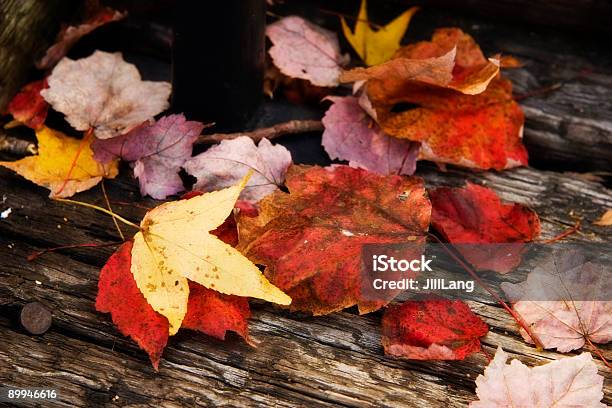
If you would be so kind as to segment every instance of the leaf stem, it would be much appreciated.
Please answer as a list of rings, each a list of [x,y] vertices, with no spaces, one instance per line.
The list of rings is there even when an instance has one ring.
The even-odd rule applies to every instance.
[[[124,218],[117,214],[102,207],[87,203],[69,199],[58,198],[54,198],[54,200],[67,203],[74,204],[89,208],[94,209],[109,215],[113,217],[127,225],[131,226],[139,230],[140,230],[140,226]]]
[[[541,350],[543,347],[542,343],[539,339],[531,330],[527,324],[519,314],[515,311],[496,293],[482,281],[474,269],[465,262],[451,250],[435,235],[431,233],[427,233],[430,237],[437,241],[452,258],[461,265],[463,269],[467,271],[478,283],[482,287],[511,315],[521,328],[523,328],[533,341],[537,348]]]
[[[108,210],[113,214],[112,216],[113,222],[122,240],[125,241],[125,237],[123,233],[118,224],[116,216],[112,209],[108,196],[106,192],[104,178],[101,182],[101,187],[102,191]]]
[[[323,131],[323,126],[320,120],[291,120],[291,121],[280,123],[270,127],[257,129],[252,131],[231,133],[219,133],[207,135],[202,135],[197,139],[196,143],[203,144],[214,144],[226,140],[231,140],[243,136],[249,137],[258,143],[263,137],[271,140],[285,135],[319,131]]]

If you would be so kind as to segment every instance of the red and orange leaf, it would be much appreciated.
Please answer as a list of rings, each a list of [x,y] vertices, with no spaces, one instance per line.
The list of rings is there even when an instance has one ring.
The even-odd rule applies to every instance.
[[[346,166],[327,167],[291,166],[285,178],[290,193],[274,192],[259,203],[260,211],[258,217],[249,217],[241,212],[238,216],[238,226],[240,241],[239,249],[255,263],[267,266],[264,273],[269,280],[292,297],[291,309],[322,315],[357,305],[361,314],[379,309],[390,301],[364,297],[362,291],[361,252],[365,244],[424,243],[429,223],[431,208],[421,179],[412,177],[385,176]]]
[[[40,91],[48,87],[46,78],[41,80],[35,81],[25,85],[13,98],[9,104],[7,110],[13,116],[16,121],[20,122],[29,127],[35,129],[41,128],[46,119],[49,105],[40,94]]]
[[[504,204],[493,190],[468,182],[465,188],[454,188],[442,187],[429,192],[432,205],[432,227],[442,235],[450,244],[512,244],[495,246],[489,245],[457,245],[457,248],[462,254],[477,270],[493,270],[500,273],[507,273],[520,264],[523,247],[523,243],[534,240],[540,234],[540,225],[539,218],[533,210],[520,204]]]
[[[389,135],[422,143],[420,158],[437,162],[482,169],[503,169],[527,164],[527,153],[521,141],[524,121],[524,115],[518,104],[512,98],[511,82],[498,76],[499,64],[497,60],[487,60],[478,46],[470,36],[457,29],[438,29],[430,42],[422,42],[404,47],[396,53],[396,58],[408,61],[442,58],[456,47],[455,65],[452,70],[452,79],[447,84],[415,79],[414,75],[405,78],[395,75],[386,75],[369,79],[366,88],[367,95],[382,129]]]
[[[420,301],[407,301],[400,305],[392,306],[386,310],[382,320],[382,343],[386,354],[407,359],[424,360],[461,360],[470,354],[480,350],[480,338],[488,333],[488,326],[461,301],[457,300],[436,299]]]

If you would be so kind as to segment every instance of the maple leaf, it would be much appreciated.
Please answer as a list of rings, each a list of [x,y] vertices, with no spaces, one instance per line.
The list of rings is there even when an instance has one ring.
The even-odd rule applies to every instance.
[[[369,299],[361,294],[361,252],[365,244],[424,243],[431,210],[421,179],[398,176],[384,176],[345,166],[326,168],[293,165],[287,173],[286,184],[290,193],[276,191],[259,202],[260,213],[257,217],[246,216],[242,212],[238,214],[239,250],[255,263],[267,266],[264,272],[267,278],[293,298],[291,309],[310,312],[317,316],[357,305],[361,314],[376,310],[388,302]]]
[[[583,347],[585,343],[606,343],[612,340],[612,322],[609,317],[612,313],[612,302],[605,300],[610,292],[610,273],[602,266],[585,261],[584,255],[575,250],[564,249],[554,253],[542,263],[533,268],[524,282],[518,284],[502,283],[501,287],[513,303],[513,308],[529,326],[531,331],[540,341],[545,349],[555,348],[560,352],[566,352]],[[531,337],[521,328],[521,334],[526,341],[532,342]]]
[[[8,112],[13,116],[15,120],[33,129],[40,129],[44,124],[48,110],[48,104],[40,94],[41,90],[46,89],[48,86],[46,78],[41,80],[35,81],[25,85],[12,99],[7,108]]]
[[[132,338],[149,356],[153,366],[157,371],[161,356],[168,340],[169,329],[167,319],[156,312],[148,303],[138,288],[130,270],[133,242],[129,241],[121,245],[109,259],[100,272],[96,302],[96,311],[111,314],[113,322],[121,333]],[[250,313],[247,298],[221,294],[190,281],[189,286],[190,291],[186,315],[182,324],[182,328],[197,330],[216,338],[223,340],[228,330],[234,331],[248,341],[248,320]]]
[[[499,65],[496,60],[487,60],[471,37],[457,29],[436,30],[431,42],[423,42],[404,47],[397,52],[395,57],[398,61],[391,60],[386,67],[374,67],[363,77],[368,79],[365,91],[375,113],[374,117],[385,132],[391,136],[421,142],[420,159],[483,169],[493,168],[498,170],[527,164],[527,153],[521,142],[524,116],[519,106],[512,98],[511,82],[498,76]],[[448,56],[456,48],[455,63],[452,69],[452,78],[448,84]],[[423,59],[422,65],[436,67],[428,77],[427,70],[420,71],[419,59]],[[362,78],[359,74],[350,79]]]
[[[386,354],[407,359],[422,360],[462,360],[471,353],[480,351],[480,338],[488,333],[488,327],[478,316],[474,314],[466,304],[459,300],[435,299],[419,301],[407,301],[399,305],[391,306],[386,310],[382,320],[382,343]]]
[[[338,80],[341,70],[341,66],[345,63],[345,59],[341,54],[336,34],[309,22],[298,16],[288,16],[266,27],[266,33],[273,45],[269,51],[275,66],[284,74],[290,77],[305,79],[317,86],[328,87],[334,87],[338,85]]]
[[[187,172],[198,179],[193,188],[204,191],[209,191],[233,185],[241,179],[251,170],[255,172],[241,195],[241,199],[254,203],[275,190],[283,184],[286,172],[292,161],[290,152],[281,145],[274,145],[268,140],[264,138],[256,145],[250,137],[243,136],[230,140],[224,140],[219,144],[210,148],[206,151],[186,161],[184,167]]]
[[[48,48],[45,54],[40,60],[36,62],[37,69],[47,69],[56,65],[78,41],[82,37],[88,34],[98,28],[106,24],[123,19],[127,14],[105,7],[98,9],[82,23],[78,25],[73,25],[62,28],[58,34],[55,42],[52,46]]]
[[[516,203],[504,204],[493,190],[468,182],[464,188],[454,188],[442,187],[428,192],[432,205],[432,227],[441,234],[449,243],[456,245],[456,249],[478,270],[491,270],[501,273],[509,272],[520,264],[523,247],[522,243],[532,241],[540,234],[540,223],[537,214],[527,207]],[[463,244],[508,244],[506,245],[461,245]]]
[[[110,53],[95,51],[91,56],[74,61],[66,57],[59,62],[48,78],[49,88],[40,93],[54,109],[64,114],[67,121],[76,129],[82,131],[93,129],[95,136],[101,139],[106,139],[126,133],[167,108],[171,85],[166,82],[142,81],[137,68],[123,60],[121,53]]]
[[[381,174],[388,174],[411,175],[415,170],[419,144],[413,142],[396,139],[385,134],[360,106],[357,97],[349,96],[347,97],[328,97],[333,103],[323,117],[322,122],[325,128],[322,138],[322,144],[325,150],[332,159],[348,160],[350,166],[362,168]]]
[[[97,160],[104,163],[119,158],[127,161],[134,162],[134,173],[139,180],[140,188],[142,195],[149,195],[156,199],[163,199],[184,189],[183,183],[178,173],[187,158],[191,157],[192,147],[204,127],[202,123],[194,121],[187,121],[182,113],[163,117],[155,123],[145,123],[126,134],[109,139],[95,140],[92,145]],[[224,186],[235,183],[240,179],[236,179]]]
[[[192,281],[225,294],[254,297],[285,305],[291,303],[291,298],[269,282],[261,273],[258,268],[234,248],[209,233],[222,224],[231,212],[238,197],[248,181],[248,174],[239,184],[225,189],[208,193],[185,200],[165,203],[149,211],[140,223],[140,231],[134,237],[131,270],[138,287],[153,309],[168,319],[170,335],[175,334],[179,329],[187,311],[189,289],[188,280]]]
[[[611,226],[612,224],[612,209],[608,209],[598,220],[594,222],[595,225],[602,226]]]
[[[479,375],[476,380],[476,392],[479,400],[470,403],[470,408],[536,407],[541,408],[564,407],[606,407],[600,402],[603,397],[603,376],[599,375],[590,353],[583,353],[579,355],[565,358],[535,367],[528,367],[516,359],[507,364],[508,354],[499,346],[494,358],[485,370],[484,375]]]
[[[400,42],[405,32],[414,13],[418,11],[418,7],[412,7],[400,15],[383,27],[376,31],[371,28],[368,20],[367,7],[367,0],[362,0],[354,31],[351,30],[343,17],[341,17],[341,22],[344,35],[353,48],[366,64],[370,66],[382,63],[389,59],[400,46]]]
[[[104,178],[114,178],[118,173],[117,161],[111,161],[105,164],[98,163],[94,158],[90,145],[82,146],[82,141],[74,138],[68,137],[60,132],[43,126],[36,131],[36,136],[38,140],[38,155],[28,157],[12,162],[0,162],[0,166],[11,169],[36,184],[51,190],[50,197],[69,197],[78,192],[84,191],[94,186]],[[78,156],[73,169],[71,166],[73,159]],[[67,181],[65,176],[72,169],[70,177]]]

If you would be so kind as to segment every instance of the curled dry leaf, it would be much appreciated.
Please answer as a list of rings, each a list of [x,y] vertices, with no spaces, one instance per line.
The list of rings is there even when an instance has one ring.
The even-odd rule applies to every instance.
[[[568,352],[583,347],[586,342],[603,344],[612,340],[612,301],[607,300],[612,292],[612,279],[606,267],[586,261],[583,255],[576,250],[570,250],[563,248],[535,267],[529,274],[524,282],[518,284],[502,283],[501,287],[513,303],[513,307],[528,325],[533,333],[546,349],[555,348],[560,352]],[[532,342],[531,337],[521,328],[521,334],[526,341]]]
[[[418,7],[412,7],[391,21],[391,22],[377,30],[373,30],[370,26],[367,11],[367,0],[362,0],[354,30],[351,30],[343,17],[341,17],[341,22],[344,35],[353,48],[368,66],[380,64],[388,60],[400,46],[400,42],[406,31],[412,17],[417,10],[418,12]]]
[[[435,299],[436,300],[407,301],[400,305],[392,306],[386,310],[382,320],[382,343],[386,354],[407,359],[424,360],[462,360],[471,353],[480,351],[480,338],[488,333],[488,326],[461,301],[457,300]]]
[[[90,16],[82,23],[78,25],[65,27],[58,33],[55,43],[47,50],[45,54],[36,64],[37,69],[47,69],[51,68],[60,61],[77,42],[82,37],[88,34],[98,28],[106,24],[123,19],[127,14],[105,7],[97,10],[94,14]]]
[[[94,159],[90,144],[83,145],[86,141],[68,137],[61,133],[43,126],[35,132],[38,140],[38,155],[26,157],[15,162],[0,162],[1,166],[11,169],[36,184],[51,190],[50,197],[69,197],[78,192],[84,191],[94,186],[104,178],[114,178],[118,173],[118,166],[116,160],[101,164]],[[70,179],[66,178],[70,171]]]
[[[149,356],[153,366],[157,370],[161,356],[168,340],[169,329],[167,319],[156,312],[148,303],[138,288],[130,270],[133,241],[128,241],[122,245],[109,259],[100,272],[96,302],[96,311],[111,314],[113,322],[121,333],[132,338]],[[223,340],[227,331],[233,331],[241,336],[248,342],[248,318],[251,316],[247,298],[221,294],[190,281],[189,286],[190,291],[186,315],[182,324],[182,328],[197,330],[216,338]]]
[[[429,223],[431,208],[421,179],[401,176],[384,176],[345,166],[326,168],[293,165],[288,171],[286,183],[290,193],[276,191],[259,202],[260,211],[258,217],[249,217],[242,213],[238,213],[239,249],[253,262],[266,266],[264,273],[268,279],[292,297],[291,309],[310,312],[317,316],[357,305],[361,314],[373,311],[389,303],[362,296],[361,252],[366,244],[424,243]]]
[[[283,184],[286,172],[292,161],[290,152],[281,145],[274,145],[264,137],[257,146],[251,138],[246,136],[242,136],[234,139],[226,140],[189,160],[184,164],[185,171],[198,179],[193,188],[204,191],[210,191],[229,186],[239,182],[250,170],[255,171],[241,195],[241,199],[254,203],[274,191]]]
[[[535,367],[529,367],[517,360],[513,360],[507,365],[508,354],[499,346],[494,358],[485,370],[484,375],[479,375],[476,380],[476,392],[479,400],[470,403],[470,408],[492,408],[525,407],[551,408],[556,407],[599,407],[603,408],[607,405],[600,402],[603,397],[603,376],[598,374],[597,367],[589,353],[583,353],[579,355],[565,358]]]
[[[594,222],[595,225],[604,226],[611,226],[612,224],[612,209],[608,209],[598,220]]]
[[[483,169],[503,169],[527,164],[527,153],[521,141],[524,118],[523,112],[513,99],[511,82],[498,76],[499,64],[495,61],[486,59],[472,38],[458,29],[442,29],[435,32],[432,41],[406,46],[397,52],[395,58],[403,59],[399,62],[389,61],[389,69],[376,67],[367,76],[366,92],[377,120],[383,130],[391,136],[421,142],[420,158],[433,161]],[[455,63],[452,69],[452,80],[445,85],[443,75],[418,81],[419,71],[405,70],[409,77],[402,78],[402,71],[397,75],[392,75],[394,64],[410,64],[412,60],[429,59],[439,65],[442,73],[448,67],[440,62],[456,47]]]
[[[41,95],[40,92],[48,87],[46,78],[44,79],[32,82],[24,86],[12,99],[7,108],[8,112],[12,115],[15,120],[33,129],[38,129],[43,126],[47,116],[48,108],[48,104]]]
[[[189,293],[188,280],[225,294],[254,297],[285,305],[290,303],[291,299],[266,279],[256,266],[235,249],[209,233],[223,223],[230,214],[240,193],[248,181],[248,175],[237,185],[221,190],[208,193],[185,200],[165,203],[147,212],[140,225],[141,229],[134,237],[131,270],[138,287],[153,309],[168,319],[170,335],[175,334],[181,326],[187,310]]]
[[[437,231],[449,242],[456,245],[457,250],[478,270],[491,270],[501,273],[508,273],[520,264],[523,247],[522,243],[534,240],[540,233],[540,219],[534,211],[520,204],[504,204],[493,190],[470,183],[462,188],[441,187],[429,192],[432,205],[432,227]],[[510,244],[508,245],[460,245],[462,244]]]
[[[333,103],[327,111],[322,121],[325,128],[322,138],[322,145],[332,159],[348,160],[351,167],[358,167],[385,175],[391,174],[410,175],[415,171],[419,144],[413,142],[396,139],[386,135],[361,107],[357,97],[350,96],[346,97],[328,97]]]
[[[317,86],[328,87],[334,87],[338,85],[338,79],[345,59],[341,54],[336,34],[309,22],[299,16],[288,16],[266,27],[266,34],[270,39],[273,45],[269,51],[275,66],[284,74],[290,77],[305,79]]]
[[[48,79],[49,88],[41,91],[42,96],[56,110],[64,114],[67,121],[76,129],[82,131],[93,129],[96,138],[107,139],[124,134],[167,108],[171,85],[166,82],[143,81],[136,67],[124,61],[120,53],[110,53],[95,51],[91,56],[74,61],[68,58],[62,59],[54,69]]]
[[[204,126],[201,122],[187,121],[182,113],[163,117],[156,122],[143,124],[126,134],[109,139],[101,140],[95,140],[92,145],[97,160],[104,163],[119,158],[127,161],[134,162],[134,173],[139,180],[140,188],[142,195],[149,195],[156,199],[163,199],[184,190],[183,182],[179,176],[180,168],[191,155],[193,144],[200,134]],[[241,179],[237,178],[222,187],[234,184]]]

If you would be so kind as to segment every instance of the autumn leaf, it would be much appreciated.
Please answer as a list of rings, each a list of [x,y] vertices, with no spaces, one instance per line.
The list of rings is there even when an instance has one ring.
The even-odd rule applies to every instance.
[[[254,297],[285,305],[290,303],[291,299],[268,281],[261,273],[258,268],[235,249],[208,233],[223,223],[231,212],[238,197],[248,181],[248,175],[237,185],[189,199],[165,203],[153,209],[146,214],[140,225],[141,231],[134,236],[131,270],[138,287],[153,309],[168,319],[170,335],[175,334],[180,327],[187,311],[189,289],[188,280],[195,282],[222,293],[248,297]]]
[[[457,250],[478,270],[491,270],[501,273],[508,273],[520,264],[523,247],[522,243],[534,240],[540,234],[540,223],[537,214],[529,208],[519,204],[504,204],[493,190],[470,183],[462,188],[454,188],[442,187],[428,192],[432,205],[432,227],[437,231],[449,242],[456,245]],[[510,245],[461,245],[463,244],[512,244]]]
[[[15,162],[0,162],[1,166],[11,169],[36,184],[51,190],[50,197],[69,197],[78,192],[84,191],[94,186],[104,178],[114,178],[118,173],[117,161],[111,161],[105,164],[98,163],[94,158],[90,145],[82,146],[82,141],[74,138],[68,137],[60,132],[43,126],[35,132],[38,140],[38,155],[26,157]],[[73,169],[71,164],[78,155]],[[66,176],[72,168],[68,181]]]
[[[187,121],[182,113],[163,117],[156,122],[143,124],[126,134],[109,139],[95,140],[92,145],[97,160],[104,163],[119,158],[127,161],[134,162],[134,174],[138,178],[142,195],[149,195],[156,199],[163,199],[184,190],[183,183],[178,173],[181,167],[192,154],[192,146],[204,127],[202,123],[194,121]],[[223,187],[234,184],[240,180],[237,178]]]
[[[480,400],[469,403],[470,408],[536,407],[541,408],[566,407],[605,407],[606,405],[600,402],[603,397],[603,376],[598,374],[597,367],[589,353],[583,353],[576,356],[564,358],[534,367],[528,367],[516,359],[507,364],[508,354],[499,346],[494,358],[482,374],[476,378],[476,394]]]
[[[12,99],[7,108],[8,112],[12,115],[15,120],[33,129],[38,129],[43,126],[47,116],[48,108],[48,104],[40,94],[41,90],[46,89],[48,86],[46,78],[44,79],[32,82],[24,86]]]
[[[205,191],[210,191],[230,186],[240,181],[250,170],[255,171],[241,195],[241,199],[254,203],[283,185],[285,174],[292,161],[290,152],[280,144],[274,145],[268,140],[263,138],[256,147],[252,139],[246,136],[242,136],[231,140],[225,140],[202,153],[186,161],[184,167],[187,172],[198,179],[193,189]]]
[[[341,70],[341,66],[345,64],[345,58],[341,54],[336,34],[309,22],[299,16],[288,16],[266,27],[266,33],[273,45],[268,51],[276,67],[284,74],[290,77],[305,79],[317,86],[328,87],[336,87]]]
[[[68,52],[77,42],[80,38],[88,34],[98,28],[106,24],[123,19],[127,14],[106,7],[99,8],[84,21],[78,25],[72,25],[64,28],[58,33],[55,44],[48,48],[45,54],[36,64],[37,69],[49,69],[56,65]]]
[[[612,224],[612,209],[608,209],[598,220],[594,222],[595,225],[602,226],[611,226]]]
[[[372,67],[365,89],[378,123],[387,134],[402,139],[421,142],[420,159],[482,169],[503,169],[527,164],[527,153],[521,141],[524,118],[522,110],[512,98],[511,82],[498,76],[499,64],[494,60],[487,60],[471,37],[457,29],[437,30],[431,42],[422,42],[404,47],[398,51],[387,67]],[[456,48],[455,63],[452,69],[452,79],[447,84],[448,56]],[[414,64],[421,58],[425,67],[430,64],[437,68],[427,76],[428,70],[420,71],[420,66]]]
[[[376,310],[386,303],[361,296],[361,252],[365,244],[424,243],[430,217],[430,208],[421,179],[398,176],[384,176],[345,166],[326,168],[295,165],[289,168],[286,179],[287,193],[276,191],[259,202],[260,213],[256,218],[238,214],[239,250],[255,263],[266,266],[264,273],[268,279],[292,297],[291,309],[322,315],[357,305],[361,314]]]
[[[501,287],[513,303],[513,307],[528,325],[533,334],[539,339],[545,349],[555,348],[560,352],[568,352],[582,347],[587,343],[591,345],[595,343],[603,344],[612,340],[612,322],[609,318],[612,314],[612,301],[607,301],[611,279],[609,271],[603,266],[587,262],[579,252],[565,248],[555,253],[531,271],[524,282],[517,284],[503,282]],[[528,333],[521,329],[521,334],[526,341],[533,342]]]
[[[345,97],[328,97],[333,103],[323,117],[322,122],[325,128],[322,138],[322,144],[325,150],[332,159],[348,160],[351,167],[361,168],[385,175],[391,174],[410,175],[414,173],[416,166],[416,160],[419,147],[418,143],[400,140],[386,135],[359,105],[358,98],[353,96]]]
[[[161,356],[168,340],[169,329],[167,319],[156,312],[148,303],[138,288],[130,270],[133,241],[127,241],[109,259],[100,272],[96,302],[96,311],[111,314],[113,322],[121,333],[132,338],[149,356],[153,366],[157,371]],[[196,330],[216,338],[223,340],[227,331],[234,331],[248,341],[248,320],[250,313],[247,299],[236,296],[224,295],[190,281],[189,286],[190,290],[186,315],[181,327]]]
[[[435,299],[419,301],[407,301],[399,305],[390,307],[386,310],[382,320],[382,344],[387,355],[417,360],[462,360],[471,353],[480,351],[480,338],[488,333],[488,327],[478,316],[474,314],[466,304],[459,300]]]
[[[351,30],[343,17],[341,17],[341,22],[344,35],[353,48],[368,66],[380,64],[388,60],[400,46],[400,42],[414,13],[418,11],[418,7],[412,7],[378,30],[373,30],[370,26],[367,11],[367,0],[362,0],[359,13],[354,30]]]
[[[48,78],[49,88],[40,93],[54,109],[64,114],[71,126],[81,131],[93,130],[96,137],[102,139],[108,139],[128,132],[167,108],[171,85],[166,82],[142,81],[139,72],[135,66],[124,61],[120,53],[110,53],[95,51],[91,56],[74,61],[68,58],[61,59]]]

